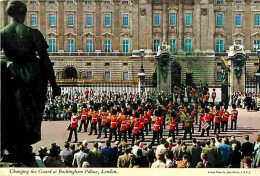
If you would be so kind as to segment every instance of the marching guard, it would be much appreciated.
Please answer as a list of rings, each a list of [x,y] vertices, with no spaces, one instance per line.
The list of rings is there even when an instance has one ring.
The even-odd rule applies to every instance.
[[[76,113],[72,113],[72,115],[69,127],[70,131],[67,141],[68,142],[70,142],[72,137],[73,131],[75,135],[75,141],[72,142],[76,142],[78,141],[77,134],[78,119],[78,115],[77,117]]]
[[[87,116],[87,109],[85,108],[84,107],[81,111],[81,120],[80,125],[78,131],[79,132],[81,132],[82,126],[83,124],[84,126],[84,132],[88,131],[87,130],[87,126],[86,122]]]
[[[206,130],[207,132],[207,136],[209,136],[210,123],[210,119],[208,114],[206,113],[208,113],[208,109],[206,109],[206,112],[205,112],[202,120],[203,124],[202,128],[201,137],[203,137],[205,132]]]
[[[218,104],[216,107],[216,114],[214,119],[215,125],[214,129],[214,133],[215,135],[218,129],[218,134],[220,134],[220,124],[222,116],[222,114],[220,110],[220,106]]]
[[[226,104],[224,107],[225,110],[222,116],[222,132],[224,132],[224,128],[226,132],[228,128],[228,123],[229,117],[230,115],[228,111],[227,112],[228,107]]]
[[[153,146],[155,141],[157,138],[158,145],[159,143],[159,136],[160,126],[160,122],[159,117],[154,117],[154,122],[153,120],[154,124],[153,129],[153,135],[152,144]]]
[[[231,130],[234,130],[232,129],[236,130],[237,125],[237,121],[238,111],[236,110],[236,106],[234,103],[232,106],[233,110],[231,112]]]

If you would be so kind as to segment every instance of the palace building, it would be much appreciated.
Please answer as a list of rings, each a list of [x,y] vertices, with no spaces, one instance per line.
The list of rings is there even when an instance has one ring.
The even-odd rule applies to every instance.
[[[118,79],[125,80],[137,78],[141,63],[139,52],[140,47],[145,50],[144,63],[144,68],[147,80],[151,79],[157,64],[155,57],[159,45],[163,43],[170,45],[172,53],[180,64],[181,79],[183,84],[190,75],[194,83],[207,83],[211,86],[219,86],[221,82],[221,63],[220,56],[227,57],[227,51],[234,41],[243,45],[249,58],[246,63],[246,71],[247,77],[253,80],[254,73],[258,68],[258,58],[256,52],[260,44],[260,0],[23,0],[27,5],[28,12],[25,24],[41,31],[49,45],[49,52],[58,79],[64,78],[107,79]],[[0,7],[0,24],[2,28],[9,23],[10,19],[6,14],[4,10],[9,0],[2,0]]]

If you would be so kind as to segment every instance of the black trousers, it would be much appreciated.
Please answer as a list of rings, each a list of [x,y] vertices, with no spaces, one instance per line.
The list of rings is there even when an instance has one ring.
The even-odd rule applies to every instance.
[[[92,134],[93,130],[95,131],[95,135],[97,135],[97,123],[91,123],[91,127],[90,134]]]
[[[214,133],[215,135],[217,130],[218,130],[218,134],[220,134],[220,123],[215,123]]]
[[[153,131],[153,136],[152,143],[153,145],[156,139],[157,139],[158,146],[159,144],[159,131]]]
[[[98,137],[102,137],[101,136],[102,131],[104,128],[105,138],[107,138],[107,133],[106,126],[104,126],[100,125],[99,128],[99,132]]]
[[[144,129],[140,129],[140,136],[142,136],[142,142],[144,142]]]
[[[173,138],[173,142],[175,142],[175,129],[173,130],[169,130],[169,137],[172,137]]]
[[[117,128],[110,128],[110,134],[109,138],[111,142],[112,139],[113,133],[115,137],[115,141],[117,141],[117,131],[116,133]]]
[[[176,123],[175,127],[176,129],[176,134],[178,137],[179,133],[178,135],[179,130],[178,125],[180,123]]]
[[[148,124],[144,124],[144,130],[146,133],[146,137],[148,134]]]
[[[126,136],[127,131],[119,131],[119,142],[121,142],[122,133],[123,135],[124,141],[127,142],[127,136],[126,138],[127,134]]]
[[[214,129],[214,123],[213,119],[210,119],[210,123],[211,129]]]
[[[197,114],[193,117],[195,117],[196,125],[198,122],[198,114]]]
[[[231,130],[234,130],[232,129],[236,130],[237,124],[237,120],[231,120]],[[233,127],[234,125],[234,129]]]
[[[161,125],[160,127],[159,133],[160,137],[161,140],[163,132],[163,127]]]
[[[185,140],[187,136],[188,132],[190,136],[190,139],[192,139],[192,136],[191,127],[187,127],[186,129],[185,127],[183,139]]]
[[[226,132],[228,127],[228,122],[226,121],[222,121],[222,132],[224,132],[224,127],[225,129]]]
[[[70,128],[70,132],[68,137],[67,142],[70,142],[72,137],[73,131],[75,135],[75,141],[77,142],[78,141],[77,134],[77,128]]]
[[[127,128],[128,136],[129,139],[132,139],[132,127],[128,127],[130,128]]]
[[[86,120],[81,120],[80,125],[78,130],[80,133],[82,126],[83,124],[84,126],[84,132],[88,131],[87,130]]]
[[[202,131],[201,130],[201,127],[202,123],[200,119],[199,123],[199,127],[198,132]]]
[[[87,118],[86,127],[87,129],[89,124],[90,124],[91,118]],[[87,130],[86,129],[86,131],[87,131]]]
[[[149,131],[151,131],[151,121],[148,122],[149,126]]]
[[[134,141],[137,140],[139,140],[139,133],[137,134],[133,134],[132,141],[132,145],[134,145]]]

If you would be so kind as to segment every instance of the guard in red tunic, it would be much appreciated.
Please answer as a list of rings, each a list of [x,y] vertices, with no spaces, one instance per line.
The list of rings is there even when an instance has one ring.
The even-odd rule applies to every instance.
[[[168,137],[172,137],[173,138],[173,142],[175,142],[175,125],[176,123],[173,117],[170,117],[168,122],[167,120],[168,130],[169,128],[169,133]]]
[[[209,136],[210,123],[210,119],[208,114],[207,114],[209,111],[210,110],[206,108],[206,114],[205,112],[202,120],[203,124],[203,127],[207,122],[208,126],[207,128],[202,128],[201,137],[203,137],[206,130],[207,132],[207,136]]]
[[[213,90],[213,91],[211,95],[213,101],[213,105],[215,102],[216,94],[215,89],[214,87]]]
[[[139,132],[142,137],[142,142],[144,142],[144,117],[141,113],[140,115],[139,124]]]
[[[156,139],[157,139],[158,144],[159,146],[159,138],[160,124],[161,123],[159,119],[159,117],[155,117],[155,119],[153,129],[153,135],[152,144],[153,146]]]
[[[150,120],[150,117],[146,111],[144,111],[143,121],[144,123],[144,131],[146,132],[146,136],[148,136],[148,124]]]
[[[198,105],[196,104],[195,103],[194,108],[192,114],[194,119],[195,119],[197,125],[198,121]]]
[[[127,122],[124,116],[121,120],[121,124],[119,132],[119,142],[121,142],[121,139],[123,133],[123,135],[124,141],[127,142],[126,131],[127,133]]]
[[[132,139],[132,125],[130,115],[128,115],[126,119],[126,126],[128,135],[128,139]]]
[[[102,131],[104,128],[105,138],[107,138],[107,133],[106,126],[107,116],[104,112],[101,116],[101,120],[99,128],[99,134],[97,138],[100,138],[101,136]]]
[[[237,121],[238,111],[236,110],[236,106],[234,103],[232,106],[233,110],[231,112],[231,130],[234,130],[232,129],[236,130],[237,125]]]
[[[134,141],[137,140],[139,140],[139,123],[140,125],[138,118],[135,118],[132,123],[133,129],[132,131],[133,135],[132,140],[132,145],[134,145]]]
[[[216,112],[214,108],[214,104],[212,102],[211,107],[211,108],[209,112],[210,124],[212,130],[214,127],[214,119]]]
[[[91,123],[91,129],[89,135],[92,135],[93,129],[95,131],[95,135],[97,135],[97,127],[98,117],[99,119],[97,112],[94,111],[92,116]]]
[[[87,130],[86,120],[87,118],[87,109],[85,108],[84,107],[81,111],[81,120],[80,125],[78,131],[79,132],[81,132],[82,125],[84,125],[84,132],[88,131]]]
[[[152,129],[151,127],[152,121],[151,117],[153,114],[153,110],[149,109],[148,112],[147,111],[149,122],[148,120],[149,124],[148,122],[149,127],[149,131],[153,130]]]
[[[183,140],[187,140],[186,139],[188,133],[190,135],[190,139],[192,139],[192,138],[191,123],[189,119],[187,117],[184,122],[184,133]]]
[[[186,115],[190,122],[191,130],[193,134],[194,132],[194,119],[192,114],[188,113]]]
[[[214,129],[214,133],[215,135],[218,129],[218,134],[220,134],[220,124],[222,116],[222,113],[220,111],[220,107],[218,104],[216,107],[216,114],[214,119],[215,125]]]
[[[73,112],[72,117],[70,123],[70,128],[69,126],[70,131],[67,141],[68,142],[70,142],[72,137],[72,133],[74,132],[75,136],[75,141],[72,142],[76,142],[78,141],[77,134],[78,119],[78,117],[75,112],[74,114]]]
[[[88,125],[90,124],[91,126],[91,121],[93,113],[92,110],[92,108],[88,108],[87,119],[86,125],[88,129]],[[87,132],[87,131],[86,130],[86,132]]]
[[[115,136],[115,141],[117,141],[117,130],[116,132],[117,128],[118,121],[116,115],[112,115],[112,118],[110,124],[110,134],[109,138],[111,142],[112,140],[113,133]]]
[[[225,129],[226,132],[228,128],[228,124],[229,116],[230,115],[228,111],[227,112],[228,106],[226,105],[224,106],[225,110],[222,116],[222,132],[224,132],[224,127]]]
[[[199,127],[198,132],[202,131],[201,130],[202,123],[204,114],[204,110],[202,108],[199,113]]]
[[[162,116],[159,117],[160,127],[160,132],[159,130],[160,140],[162,138],[163,132],[163,123],[164,117]]]

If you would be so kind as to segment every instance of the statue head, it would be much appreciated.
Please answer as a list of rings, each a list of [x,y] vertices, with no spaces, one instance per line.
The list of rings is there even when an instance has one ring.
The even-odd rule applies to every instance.
[[[21,1],[14,0],[16,1],[9,1],[6,8],[6,13],[10,16],[16,21],[22,23],[24,23],[27,11],[27,8],[25,4]]]

